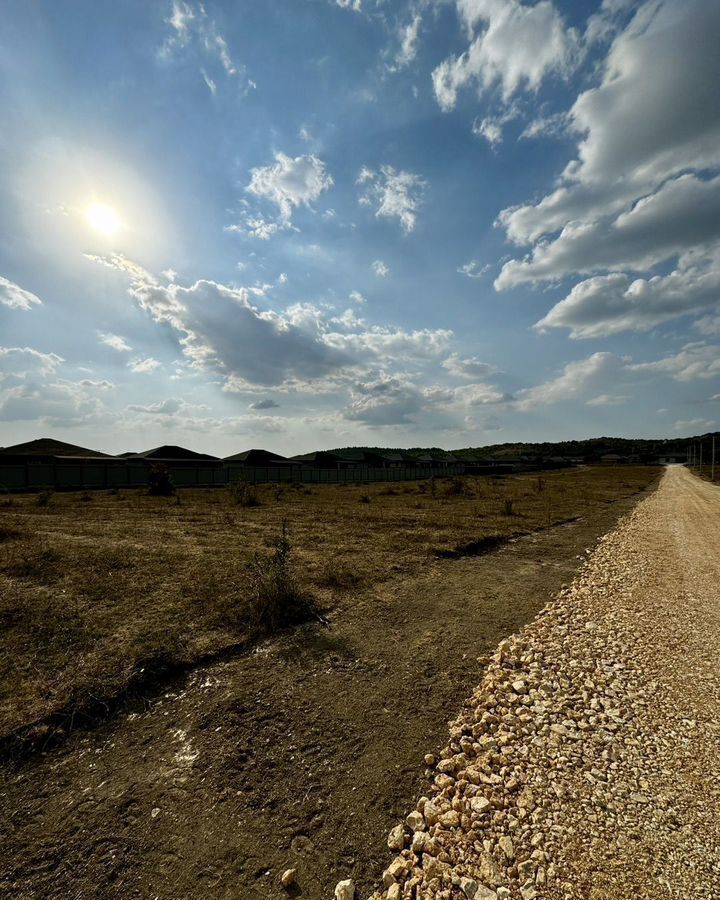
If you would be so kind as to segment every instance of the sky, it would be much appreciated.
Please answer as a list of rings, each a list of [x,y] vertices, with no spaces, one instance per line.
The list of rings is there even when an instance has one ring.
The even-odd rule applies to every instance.
[[[174,443],[223,456],[258,446],[286,454],[347,445],[469,447],[509,441],[579,439],[595,436],[679,437],[715,429],[720,416],[720,4],[715,0],[240,0],[4,0],[0,5],[0,446],[46,436],[115,453]]]

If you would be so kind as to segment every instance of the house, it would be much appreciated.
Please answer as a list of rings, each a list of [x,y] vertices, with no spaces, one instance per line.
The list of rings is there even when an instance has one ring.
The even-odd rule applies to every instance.
[[[292,465],[291,461],[280,455],[270,451],[262,449],[250,449],[224,458],[224,462],[230,462],[240,464],[247,466],[263,466]]]
[[[38,457],[64,457],[101,458],[112,458],[108,454],[74,445],[62,441],[46,438],[42,438],[0,449],[0,454],[6,455]]]
[[[668,453],[659,455],[656,462],[660,465],[677,464],[687,464],[687,453]]]
[[[310,467],[320,469],[344,469],[357,468],[361,467],[362,463],[356,460],[347,458],[331,451],[315,451],[304,454],[300,454],[290,457],[290,461],[299,463],[304,467]]]
[[[174,445],[163,445],[143,452],[130,455],[123,454],[123,458],[133,460],[146,460],[150,462],[179,463],[185,462],[220,461],[218,457],[196,452],[185,448]]]

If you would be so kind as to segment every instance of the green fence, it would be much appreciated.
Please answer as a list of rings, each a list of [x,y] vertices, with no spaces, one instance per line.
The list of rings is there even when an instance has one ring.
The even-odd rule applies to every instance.
[[[247,467],[230,463],[194,465],[168,463],[167,468],[176,487],[210,487],[226,485],[230,482],[245,481],[252,483],[298,483],[321,484],[376,482],[397,482],[463,474],[463,464],[451,464],[434,468],[428,466],[383,468],[363,466],[335,469],[326,469],[304,466]],[[147,486],[150,467],[146,462],[122,461],[83,460],[75,462],[54,461],[0,463],[0,491],[15,491],[48,489],[65,490],[91,490],[117,488],[139,488]]]

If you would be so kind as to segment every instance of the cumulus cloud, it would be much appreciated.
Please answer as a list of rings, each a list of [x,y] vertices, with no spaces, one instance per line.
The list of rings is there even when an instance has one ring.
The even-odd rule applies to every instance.
[[[252,292],[246,288],[233,288],[207,280],[199,280],[187,288],[177,283],[163,284],[138,277],[132,279],[128,293],[155,321],[169,324],[176,334],[179,349],[191,367],[218,375],[226,390],[238,391],[265,387],[302,388],[320,391],[357,377],[358,373],[388,362],[427,361],[446,356],[452,332],[445,330],[418,329],[413,331],[379,326],[369,326],[350,311],[338,318],[328,309],[309,304],[293,304],[281,313],[254,306]],[[144,361],[132,360],[130,366],[142,366]]]
[[[574,222],[566,225],[556,240],[538,243],[528,260],[507,262],[495,282],[499,290],[527,282],[557,279],[571,273],[589,273],[601,270],[624,268],[643,271],[667,259],[692,249],[710,248],[720,237],[720,176],[705,181],[691,173],[666,182],[656,193],[639,199],[632,208],[615,217],[604,217],[592,222]]]
[[[665,375],[681,382],[688,382],[699,379],[704,380],[720,375],[720,346],[708,344],[703,342],[688,343],[677,353],[668,355],[661,359],[649,362],[628,365],[628,370],[641,375]]]
[[[54,353],[46,353],[27,347],[0,347],[0,380],[6,380],[26,377],[32,375],[46,375],[54,373],[58,366],[64,362],[63,358]]]
[[[480,94],[498,86],[504,100],[508,101],[519,89],[536,90],[544,78],[551,74],[566,76],[574,67],[578,54],[578,36],[575,30],[567,27],[553,3],[548,0],[542,0],[534,5],[526,5],[518,0],[457,0],[458,13],[464,22],[471,41],[466,51],[458,56],[446,59],[433,72],[433,85],[438,103],[445,112],[455,107],[460,89],[474,84]]]
[[[708,431],[715,425],[715,421],[699,418],[695,418],[684,420],[676,420],[673,427],[675,431],[695,434],[701,431]]]
[[[42,301],[34,294],[22,288],[15,283],[0,275],[0,304],[13,308],[28,311],[35,305],[40,305]]]
[[[390,274],[390,270],[387,264],[381,260],[375,260],[372,264],[372,269],[376,276],[381,277],[386,277]]]
[[[580,136],[577,157],[565,167],[560,186],[537,203],[506,209],[498,219],[515,243],[531,243],[544,234],[555,232],[572,222],[588,222],[606,214],[625,210],[635,199],[648,195],[667,179],[692,169],[703,171],[720,166],[720,97],[714,87],[720,77],[720,58],[716,51],[716,37],[720,24],[720,6],[700,0],[689,0],[680,7],[671,0],[650,0],[641,6],[626,29],[616,38],[606,60],[600,85],[580,94],[568,115],[568,126]]]
[[[471,357],[461,358],[458,353],[453,353],[447,359],[443,361],[442,366],[453,376],[473,379],[476,378],[484,377],[497,371],[493,365],[483,362],[476,357]]]
[[[100,343],[110,347],[115,350],[121,352],[128,352],[132,350],[131,346],[127,342],[123,337],[112,333],[98,332],[98,336]]]
[[[486,117],[481,120],[476,120],[473,125],[472,130],[474,134],[484,138],[493,148],[502,143],[503,137],[502,122],[496,119]]]
[[[270,398],[264,398],[254,402],[250,404],[250,409],[257,410],[263,410],[270,409],[279,408],[280,404],[277,403],[274,399]]]
[[[357,12],[361,12],[362,8],[362,0],[335,0],[336,5],[344,9],[351,10]]]
[[[354,290],[350,292],[349,297],[352,301],[358,304],[362,304],[366,303],[366,299],[361,292],[357,291],[358,290]]]
[[[377,172],[364,166],[358,175],[357,182],[365,187],[360,197],[361,204],[375,206],[375,217],[397,218],[407,234],[414,229],[417,218],[417,212],[421,204],[426,183],[420,176],[406,171],[397,171],[391,166],[383,164]]]
[[[158,369],[161,365],[159,361],[153,358],[138,358],[128,362],[127,366],[134,374],[148,374],[153,372]]]
[[[618,357],[609,352],[597,352],[584,359],[567,363],[556,377],[538,385],[523,390],[518,393],[517,408],[524,411],[532,410],[538,406],[548,405],[581,397],[591,387],[602,384],[606,378],[619,369],[621,364]]]
[[[277,206],[281,223],[290,223],[293,209],[304,205],[308,206],[333,185],[333,178],[327,173],[325,163],[313,154],[292,158],[280,152],[275,155],[275,165],[253,168],[251,172],[251,179],[245,190],[257,197],[268,200]]]
[[[666,275],[634,279],[622,272],[586,279],[574,286],[568,295],[551,309],[534,327],[541,331],[550,328],[568,328],[572,338],[590,338],[603,337],[625,331],[647,331],[663,323],[680,317],[699,313],[710,308],[716,308],[720,302],[720,269],[715,255],[699,264],[677,269]],[[705,316],[697,324],[699,330],[707,334],[716,333],[712,325],[714,317]]]

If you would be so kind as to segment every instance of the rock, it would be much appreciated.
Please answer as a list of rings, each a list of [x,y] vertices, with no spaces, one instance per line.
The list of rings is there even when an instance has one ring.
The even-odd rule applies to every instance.
[[[435,765],[436,761],[436,757],[433,753],[429,753],[424,756],[424,761],[426,765],[431,766]]]
[[[400,900],[401,894],[401,888],[399,884],[395,883],[388,888],[386,896],[388,900]]]
[[[387,842],[387,846],[391,849],[402,850],[405,844],[405,832],[403,824],[399,824],[390,831]]]
[[[517,694],[521,695],[527,693],[527,683],[523,680],[515,680],[512,684],[513,691]]]
[[[476,796],[471,799],[470,804],[471,810],[477,815],[483,815],[491,809],[491,802],[483,796]]]
[[[478,890],[478,884],[473,878],[463,877],[460,881],[460,888],[465,895],[470,900],[474,899]]]
[[[408,815],[405,821],[407,825],[413,832],[422,831],[425,827],[425,821],[423,815],[419,811],[415,810]]]
[[[296,883],[297,879],[297,870],[294,868],[290,868],[283,872],[280,880],[283,887],[287,889]]]
[[[454,810],[449,810],[449,811],[441,815],[439,819],[440,824],[449,827],[457,827],[460,823],[460,818],[458,813]]]
[[[337,883],[335,890],[335,896],[336,900],[354,900],[355,892],[355,887],[352,879],[346,879]]]
[[[500,848],[505,855],[509,860],[514,858],[514,849],[512,840],[508,835],[504,835],[499,838],[498,844]]]

